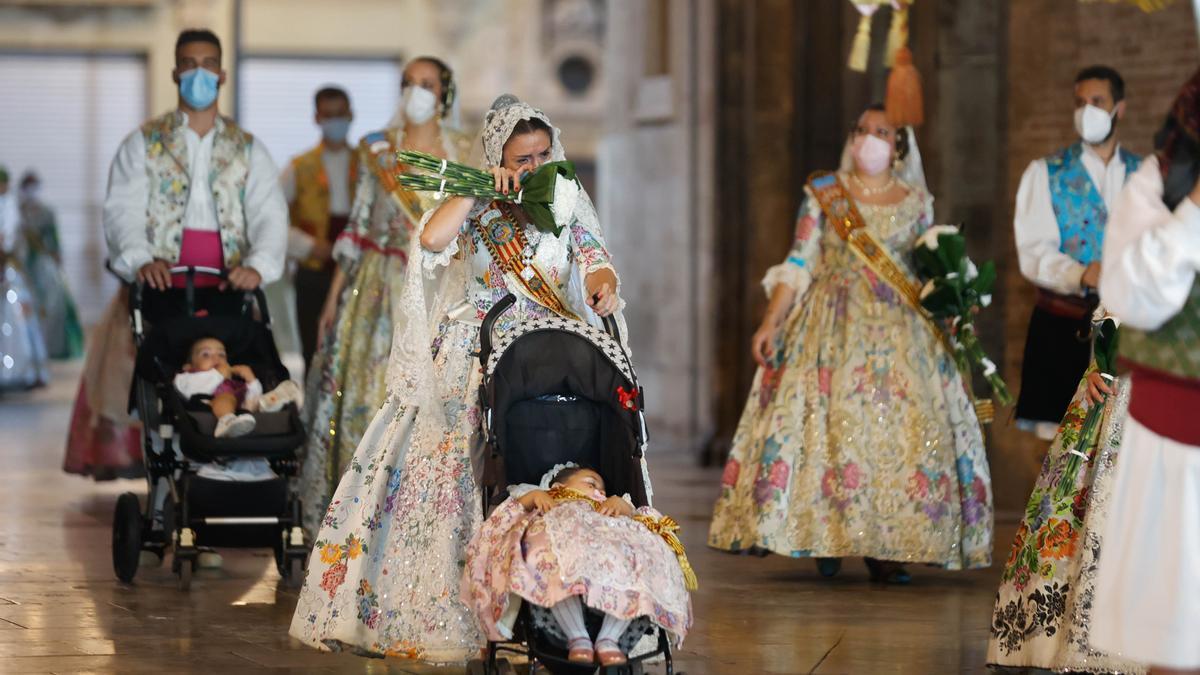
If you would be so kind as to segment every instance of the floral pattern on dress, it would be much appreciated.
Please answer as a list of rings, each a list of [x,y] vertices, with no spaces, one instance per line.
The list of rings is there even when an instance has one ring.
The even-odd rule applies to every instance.
[[[692,622],[691,604],[677,557],[661,538],[631,518],[603,516],[595,511],[590,501],[561,502],[545,514],[527,510],[515,499],[507,500],[488,518],[468,549],[461,593],[463,601],[473,609],[489,640],[506,639],[498,626],[514,594],[533,604],[548,608],[575,594],[589,607],[625,620],[645,616],[681,640],[687,634]],[[661,514],[644,506],[637,514],[659,518]]]
[[[709,535],[710,546],[737,551],[757,546],[783,555],[832,557],[865,556],[896,561],[933,563],[952,569],[984,567],[990,564],[993,526],[991,484],[980,426],[955,364],[925,323],[889,286],[865,267],[826,220],[811,195],[802,207],[795,228],[795,242],[784,262],[771,271],[766,282],[789,283],[799,295],[776,337],[771,358],[757,374],[733,441]],[[904,201],[890,206],[857,205],[871,234],[905,267],[914,241],[931,224],[931,199],[915,187]]]
[[[1095,579],[1101,552],[1101,534],[1108,515],[1108,500],[1128,405],[1129,387],[1120,379],[1106,402],[1097,441],[1083,448],[1088,458],[1080,467],[1069,492],[1057,490],[1067,465],[1080,439],[1084,421],[1092,405],[1087,396],[1086,374],[1066,413],[1047,455],[1006,561],[994,607],[988,649],[988,663],[997,666],[1035,668],[1066,672],[1113,673],[1142,673],[1144,667],[1091,649],[1088,639]]]
[[[439,322],[429,345],[442,421],[435,426],[431,415],[401,404],[397,387],[405,375],[389,367],[389,393],[363,435],[325,513],[289,633],[310,645],[328,649],[349,648],[361,653],[402,657],[437,663],[460,663],[477,654],[484,641],[476,616],[459,597],[468,543],[483,521],[475,470],[483,448],[479,396],[482,373],[478,363],[479,333],[477,325],[445,316]],[[483,313],[510,291],[502,274],[493,274],[491,256],[478,240],[474,224],[468,221],[451,247],[437,254],[421,250],[423,268],[449,264],[453,256],[465,252],[469,269],[465,301]],[[565,237],[557,238],[530,230],[526,233],[536,249],[535,261],[549,279],[560,280],[564,288],[574,272],[579,248],[593,246],[575,232],[584,232],[595,245],[588,254],[607,264],[608,256],[599,234],[586,228],[564,228]],[[505,316],[505,322],[518,322],[548,315],[550,310],[519,294],[518,301]],[[351,560],[351,537],[362,541],[362,553]]]

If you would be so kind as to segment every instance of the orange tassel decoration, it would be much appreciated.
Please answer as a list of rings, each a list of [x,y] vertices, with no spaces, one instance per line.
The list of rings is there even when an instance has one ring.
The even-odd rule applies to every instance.
[[[906,47],[902,47],[896,51],[894,66],[888,78],[885,105],[887,118],[891,124],[897,127],[908,126],[919,127],[924,121],[921,81],[919,73],[914,65],[911,50]]]

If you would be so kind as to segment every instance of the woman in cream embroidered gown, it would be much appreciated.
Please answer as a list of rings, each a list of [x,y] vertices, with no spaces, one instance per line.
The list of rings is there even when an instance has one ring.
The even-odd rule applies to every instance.
[[[401,207],[375,175],[369,135],[359,147],[361,167],[348,227],[335,243],[334,254],[338,269],[321,318],[322,341],[307,378],[306,428],[310,431],[304,448],[300,482],[305,531],[315,534],[341,477],[367,427],[385,398],[387,364],[393,337],[394,308],[404,282],[409,243],[418,218],[433,201],[427,194],[405,192],[415,207],[413,215]],[[454,161],[465,155],[470,142],[452,127],[454,105],[452,73],[439,61],[420,56],[409,63],[404,72],[405,102],[422,95],[437,102],[431,116],[418,122],[402,108],[385,132],[395,148],[422,150]],[[399,171],[391,151],[383,153],[380,159],[393,163],[388,170]]]
[[[955,364],[929,326],[895,290],[866,266],[828,223],[810,190],[799,213],[794,245],[786,260],[768,273],[764,283],[772,299],[753,346],[760,366],[733,442],[709,536],[710,546],[731,551],[764,550],[795,557],[818,557],[822,574],[833,575],[844,557],[867,557],[873,578],[902,583],[908,579],[900,563],[930,563],[953,569],[989,566],[992,547],[992,495],[980,425]],[[852,137],[853,168],[847,160],[838,176],[866,222],[866,228],[909,275],[910,248],[932,221],[932,199],[922,186],[903,182],[889,173],[895,158],[916,147],[910,136],[889,125],[881,108],[864,112]]]
[[[482,522],[475,456],[481,449],[478,391],[481,375],[477,359],[479,323],[492,305],[512,292],[520,299],[500,322],[502,326],[551,314],[515,276],[502,270],[492,258],[478,231],[496,232],[510,222],[492,205],[475,205],[473,199],[453,198],[425,216],[399,303],[407,321],[397,328],[388,370],[388,396],[362,440],[322,522],[290,632],[310,645],[333,649],[349,647],[361,653],[403,656],[432,662],[464,662],[484,644],[477,621],[458,595],[467,544]],[[597,315],[618,310],[617,283],[590,199],[576,184],[560,180],[555,191],[554,220],[563,227],[559,235],[519,225],[527,238],[534,264],[569,311],[598,323]],[[506,185],[521,172],[564,157],[556,134],[544,114],[506,95],[497,100],[486,119],[483,140],[486,162]]]

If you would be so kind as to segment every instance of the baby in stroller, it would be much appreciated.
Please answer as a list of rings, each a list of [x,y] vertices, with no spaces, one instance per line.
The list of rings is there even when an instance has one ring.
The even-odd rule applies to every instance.
[[[605,495],[603,478],[595,470],[570,464],[556,466],[542,478],[541,485],[510,485],[509,497],[490,515],[468,547],[462,589],[463,599],[476,613],[490,641],[511,640],[512,628],[521,600],[548,611],[566,639],[569,662],[613,666],[626,663],[629,645],[621,640],[634,620],[648,620],[682,641],[693,622],[689,591],[697,582],[674,532],[679,526],[650,507],[635,508],[628,498]],[[584,605],[605,615],[594,644],[585,624]]]
[[[243,436],[252,432],[256,425],[256,419],[250,413],[261,409],[266,412],[280,411],[288,402],[299,402],[299,387],[291,380],[286,380],[265,396],[261,384],[250,367],[246,365],[232,365],[228,363],[225,345],[217,338],[205,336],[195,341],[190,348],[188,360],[174,379],[175,389],[187,399],[199,395],[211,396],[209,404],[217,421],[213,434],[217,438]],[[239,414],[238,409],[249,411]]]

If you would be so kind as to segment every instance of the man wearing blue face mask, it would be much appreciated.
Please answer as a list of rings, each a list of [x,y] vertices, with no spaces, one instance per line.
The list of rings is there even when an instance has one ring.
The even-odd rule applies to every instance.
[[[287,206],[279,185],[277,169],[262,144],[231,120],[218,114],[218,89],[226,80],[219,38],[208,30],[185,30],[177,38],[173,78],[179,87],[178,109],[144,123],[122,143],[111,167],[103,219],[111,266],[122,276],[161,289],[182,285],[182,278],[172,279],[167,270],[174,265],[202,265],[229,270],[226,286],[245,291],[280,277],[284,268],[287,237]],[[217,281],[197,278],[197,285],[217,285]]]
[[[296,293],[296,314],[305,365],[309,367],[317,346],[318,322],[334,276],[334,265],[331,258],[333,244],[347,225],[359,168],[359,155],[347,144],[347,134],[353,118],[348,94],[342,88],[329,86],[321,89],[315,94],[315,121],[321,130],[321,141],[312,149],[293,158],[283,172],[281,180],[291,219],[288,255],[300,262],[293,281]]]
[[[1125,111],[1124,81],[1114,68],[1093,65],[1077,74],[1074,86],[1074,124],[1080,140],[1042,159],[1034,160],[1024,172],[1017,194],[1014,224],[1020,271],[1037,287],[1037,301],[1030,321],[1024,353],[1020,393],[1016,410],[1019,425],[1048,440],[1053,438],[1091,358],[1090,320],[1097,303],[1096,289],[1100,275],[1100,261],[1108,213],[1128,177],[1138,168],[1141,158],[1120,147],[1116,128]]]

